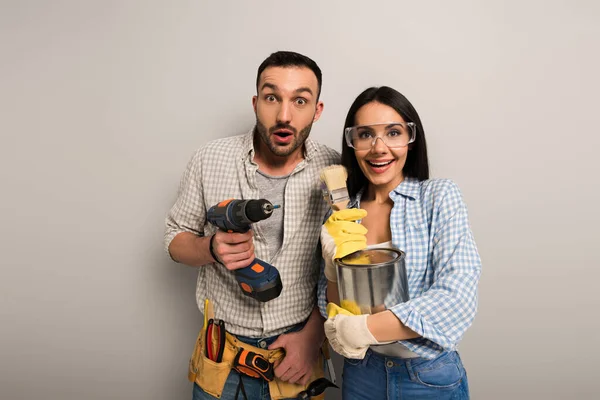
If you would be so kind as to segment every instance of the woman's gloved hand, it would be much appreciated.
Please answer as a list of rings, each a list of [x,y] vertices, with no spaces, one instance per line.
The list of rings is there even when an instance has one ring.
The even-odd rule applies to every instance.
[[[366,237],[367,229],[356,221],[364,218],[367,214],[366,210],[360,209],[344,209],[335,212],[331,215],[322,227],[321,232],[321,239],[322,253],[325,263],[325,274],[328,280],[333,282],[337,282],[337,277],[334,260],[343,257],[356,251],[367,248]]]
[[[340,307],[333,303],[328,303],[327,308],[328,318],[324,325],[325,333],[333,349],[339,354],[347,358],[358,359],[363,359],[369,346],[373,344],[380,344],[371,333],[367,326],[368,314],[360,315],[355,315],[345,309]]]

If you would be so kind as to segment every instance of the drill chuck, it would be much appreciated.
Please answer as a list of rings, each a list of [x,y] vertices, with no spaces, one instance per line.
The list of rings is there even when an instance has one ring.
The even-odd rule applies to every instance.
[[[209,221],[225,231],[232,232],[247,232],[250,228],[250,224],[264,220],[271,216],[274,209],[279,207],[264,199],[253,200],[233,200],[224,202],[211,208],[208,213],[208,217]]]
[[[245,214],[248,220],[253,222],[257,222],[261,221],[270,217],[274,209],[279,206],[274,206],[270,201],[263,199],[257,200],[248,200],[245,207]]]

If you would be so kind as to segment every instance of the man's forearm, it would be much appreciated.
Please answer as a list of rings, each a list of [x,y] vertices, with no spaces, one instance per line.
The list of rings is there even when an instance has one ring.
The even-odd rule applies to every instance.
[[[306,324],[303,330],[309,330],[319,344],[322,344],[325,338],[324,327],[324,323],[325,319],[321,315],[317,306],[315,306],[310,314]]]
[[[329,281],[327,283],[326,295],[328,303],[329,302],[336,303],[334,304],[340,305],[340,301],[339,297],[338,288],[337,282]]]
[[[176,235],[169,245],[169,252],[171,256],[175,261],[191,266],[199,267],[207,264],[215,262],[209,250],[210,242],[211,237],[201,237],[189,232],[183,232]]]

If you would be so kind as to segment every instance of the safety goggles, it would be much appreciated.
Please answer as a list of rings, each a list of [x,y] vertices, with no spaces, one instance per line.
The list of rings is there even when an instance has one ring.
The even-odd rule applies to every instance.
[[[390,148],[400,148],[405,147],[414,142],[416,138],[416,124],[412,122],[388,122],[375,124],[354,126],[346,128],[344,132],[347,145],[357,150],[368,150],[374,145],[377,139],[381,139],[384,144]]]

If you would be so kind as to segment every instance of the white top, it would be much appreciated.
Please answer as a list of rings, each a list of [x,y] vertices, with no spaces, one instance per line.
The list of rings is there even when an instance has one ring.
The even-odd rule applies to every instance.
[[[372,245],[368,245],[367,248],[368,250],[382,248],[388,248],[393,247],[392,241],[391,240],[386,242]]]

